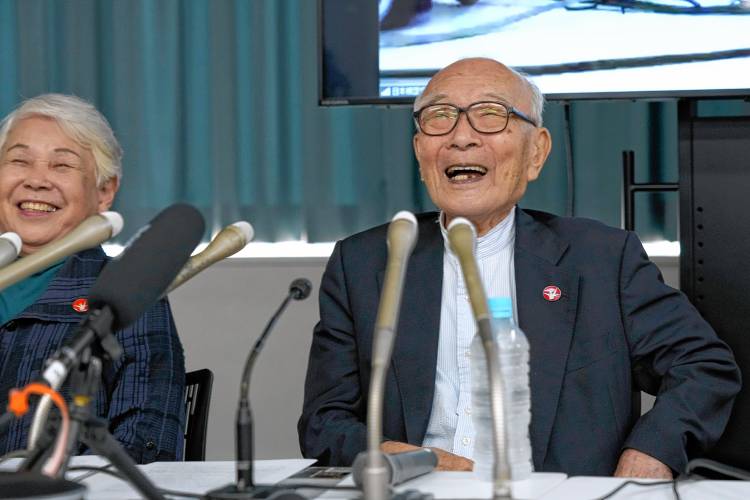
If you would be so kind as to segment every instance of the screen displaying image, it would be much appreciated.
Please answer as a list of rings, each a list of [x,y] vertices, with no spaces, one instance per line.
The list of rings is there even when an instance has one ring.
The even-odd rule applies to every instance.
[[[383,102],[394,100],[406,102],[420,92],[431,75],[440,68],[464,57],[479,56],[496,59],[530,75],[550,99],[613,97],[686,96],[750,96],[750,0],[669,0],[637,1],[616,0],[584,1],[554,0],[378,0],[377,12],[359,12],[360,16],[377,16],[377,61],[371,65],[360,64],[361,71],[377,66],[377,87],[342,97],[370,97]],[[361,37],[371,36],[370,24],[359,19]],[[367,61],[376,51],[361,54],[360,62]],[[363,75],[340,75],[357,81]]]
[[[750,89],[750,1],[584,1],[528,0],[521,2],[498,0],[380,0],[379,68],[381,72],[380,95],[387,98],[402,89],[415,90],[421,85],[402,80],[398,75],[418,77],[420,72],[427,74],[467,55],[495,58],[532,75],[545,94],[653,92]]]

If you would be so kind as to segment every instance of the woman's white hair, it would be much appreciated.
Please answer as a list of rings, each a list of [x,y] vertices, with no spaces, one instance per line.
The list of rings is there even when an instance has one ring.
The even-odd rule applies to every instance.
[[[65,133],[85,148],[90,149],[95,159],[97,186],[101,187],[109,180],[115,178],[119,179],[122,174],[122,150],[106,118],[90,103],[76,96],[50,93],[40,95],[26,100],[0,122],[0,152],[4,149],[8,135],[16,122],[25,118],[36,116],[48,117],[55,120]]]

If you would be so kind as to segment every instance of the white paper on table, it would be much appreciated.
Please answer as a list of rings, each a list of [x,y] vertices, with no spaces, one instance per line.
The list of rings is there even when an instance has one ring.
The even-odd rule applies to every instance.
[[[750,482],[744,481],[713,481],[685,481],[678,482],[678,490],[680,497],[684,500],[747,500],[750,496]],[[553,489],[548,495],[544,496],[544,500],[584,500],[598,498],[612,491],[627,480],[626,478],[596,477],[577,476],[570,478],[562,484]],[[612,499],[653,500],[671,500],[675,498],[671,485],[644,486],[629,485],[615,495]],[[656,482],[659,480],[645,479],[638,479],[639,482]]]
[[[399,492],[407,490],[415,490],[433,495],[435,499],[483,499],[492,498],[492,483],[477,479],[473,472],[457,472],[435,471],[401,484],[394,489]],[[567,476],[562,473],[533,473],[530,479],[510,482],[513,498],[520,500],[530,500],[540,498],[546,493],[565,481]],[[342,498],[351,497],[351,492],[329,490],[320,498]],[[339,482],[339,486],[355,486],[351,475]]]
[[[139,467],[158,488],[194,493],[201,493],[227,485],[235,480],[235,461],[221,461],[219,462],[156,462]],[[254,482],[261,484],[270,484],[275,483],[313,464],[316,460],[302,459],[292,459],[288,460],[262,460],[254,462]],[[89,487],[89,498],[94,499],[121,500],[139,498],[137,491],[130,485],[116,478],[101,473],[87,479],[83,482]]]
[[[397,491],[415,489],[421,492],[433,494],[436,499],[459,498],[474,498],[481,499],[492,498],[492,482],[477,479],[473,472],[455,472],[435,471],[402,484],[397,487]],[[566,474],[560,473],[533,473],[529,479],[511,482],[512,498],[520,500],[531,500],[540,498],[566,479]]]
[[[81,455],[72,457],[69,463],[69,467],[84,466],[100,467],[109,463],[109,461],[101,456],[91,455]],[[5,461],[0,464],[0,470],[7,471],[15,471],[20,465],[23,459],[21,458],[13,458]],[[87,471],[76,471],[66,474],[66,478],[71,480],[83,474],[87,474]]]

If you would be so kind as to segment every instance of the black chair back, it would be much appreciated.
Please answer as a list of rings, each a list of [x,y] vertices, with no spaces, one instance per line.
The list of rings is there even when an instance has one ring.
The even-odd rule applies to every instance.
[[[183,455],[185,461],[205,461],[205,455],[207,428],[213,380],[213,373],[208,369],[201,369],[186,373],[185,403],[186,413],[186,423],[184,439],[184,451]]]

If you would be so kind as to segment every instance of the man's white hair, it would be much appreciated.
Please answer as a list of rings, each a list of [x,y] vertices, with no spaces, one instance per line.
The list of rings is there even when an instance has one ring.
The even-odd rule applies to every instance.
[[[529,112],[529,116],[540,128],[543,124],[543,112],[546,100],[543,94],[539,88],[530,78],[527,74],[506,66],[509,71],[516,76],[529,91],[531,95],[531,108]],[[424,89],[415,99],[413,107],[413,111],[421,110],[424,91]]]
[[[54,119],[63,131],[84,148],[90,149],[95,160],[97,186],[101,187],[110,179],[122,177],[122,150],[106,118],[90,103],[76,96],[50,93],[40,95],[26,100],[0,122],[0,153],[4,150],[9,133],[16,122],[25,118],[39,116]]]
[[[514,68],[507,68],[519,78],[531,93],[531,106],[529,118],[531,118],[540,128],[543,124],[543,112],[546,101],[544,95],[539,88],[530,78],[527,74],[513,69]]]

